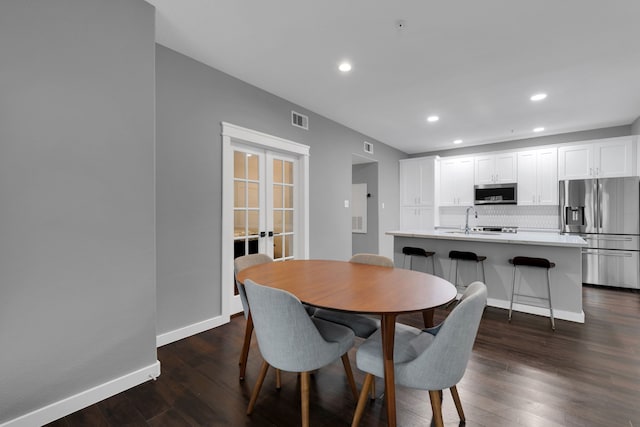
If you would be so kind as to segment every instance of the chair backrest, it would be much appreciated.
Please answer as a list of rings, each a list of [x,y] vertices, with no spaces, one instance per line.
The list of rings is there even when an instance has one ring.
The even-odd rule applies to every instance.
[[[234,261],[234,279],[240,271],[252,266],[272,262],[274,260],[269,256],[265,254],[261,254],[252,254],[238,257]],[[236,284],[241,300],[245,318],[247,318],[249,313],[249,308],[246,293],[243,285],[236,280]]]
[[[320,368],[340,357],[338,343],[325,341],[298,298],[288,292],[281,290],[260,285],[250,280],[246,280],[245,286],[260,350],[263,357],[271,366],[285,371],[300,372],[315,370]]]
[[[375,254],[361,253],[353,255],[349,262],[356,263],[374,265],[393,268],[394,266],[393,260],[387,257]]]
[[[441,390],[449,388],[458,383],[464,374],[468,361],[470,357],[487,299],[487,289],[485,284],[481,282],[474,282],[468,286],[460,301],[443,322],[442,326],[429,346],[413,360],[401,365],[396,368],[396,382],[408,387],[430,390]]]

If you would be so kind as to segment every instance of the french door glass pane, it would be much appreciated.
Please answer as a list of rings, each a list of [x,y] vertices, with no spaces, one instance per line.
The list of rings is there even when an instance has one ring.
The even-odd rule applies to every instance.
[[[248,179],[251,180],[259,180],[259,156],[255,155],[248,154]]]
[[[286,235],[285,238],[285,249],[284,254],[285,252],[285,257],[289,257],[293,256],[293,235]]]
[[[276,183],[282,183],[283,181],[283,161],[281,160],[275,159],[273,162],[273,182]]]
[[[283,212],[274,210],[273,215],[273,217],[274,233],[278,234],[283,232]]]
[[[289,208],[289,209],[293,208],[293,187],[291,186],[285,186],[283,187],[284,197],[284,208]]]
[[[273,208],[276,209],[281,209],[283,206],[283,189],[282,185],[278,184],[274,184],[273,187]]]
[[[254,235],[254,236],[259,234],[259,219],[260,211],[258,210],[250,210],[247,212],[248,218],[248,234],[250,235]]]
[[[283,182],[289,184],[293,184],[293,162],[285,161],[283,166],[284,172],[284,178]]]
[[[239,151],[234,151],[234,178],[239,178],[243,179],[246,178],[246,169],[245,165],[246,159],[246,153]]]
[[[248,202],[246,206],[253,208],[259,208],[260,201],[259,198],[259,183],[255,182],[250,182],[247,184],[248,190]]]
[[[293,232],[293,212],[294,211],[290,210],[284,212],[284,232],[290,233]]]
[[[284,254],[283,247],[283,242],[284,244],[283,236],[279,235],[278,236],[274,236],[273,242],[274,248],[274,254],[273,258],[275,259],[279,259],[283,257],[283,252]]]
[[[245,210],[239,211],[234,211],[234,237],[239,237],[246,236],[246,223]]]
[[[234,207],[239,208],[246,207],[246,183],[242,181],[234,181]]]

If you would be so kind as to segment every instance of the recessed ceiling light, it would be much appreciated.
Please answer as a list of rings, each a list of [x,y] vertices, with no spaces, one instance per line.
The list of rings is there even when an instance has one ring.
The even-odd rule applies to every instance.
[[[428,122],[437,122],[439,119],[439,117],[435,115],[431,115],[433,116],[429,116],[427,119]]]
[[[347,62],[344,62],[340,64],[338,68],[341,72],[349,72],[352,68],[351,64]]]
[[[545,128],[543,127],[537,127],[533,129],[533,132],[541,132],[545,130]]]
[[[461,144],[463,141],[461,139],[457,139],[453,141],[453,144]]]
[[[532,101],[537,101],[544,100],[547,96],[547,94],[545,93],[539,93],[531,96],[530,99]]]

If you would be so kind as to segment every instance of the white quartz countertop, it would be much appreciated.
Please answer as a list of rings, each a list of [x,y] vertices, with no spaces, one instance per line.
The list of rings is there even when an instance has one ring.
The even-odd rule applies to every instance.
[[[408,237],[453,240],[458,240],[513,244],[520,244],[550,246],[577,247],[587,246],[587,242],[578,236],[570,235],[565,235],[553,232],[528,232],[508,233],[486,232],[472,232],[465,234],[463,230],[445,229],[440,229],[436,230],[407,230],[387,231],[386,234],[398,237]]]

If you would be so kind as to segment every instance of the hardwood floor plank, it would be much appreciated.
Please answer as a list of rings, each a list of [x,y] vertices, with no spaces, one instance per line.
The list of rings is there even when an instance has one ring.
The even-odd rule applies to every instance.
[[[474,349],[465,375],[457,386],[467,420],[466,426],[509,427],[515,426],[626,427],[640,426],[640,293],[584,286],[583,290],[586,324],[557,320],[556,332],[551,331],[547,318],[517,312],[510,324],[505,310],[488,307],[483,316]],[[246,381],[238,382],[238,360],[244,333],[245,317],[237,316],[228,324],[162,347],[157,350],[163,371],[157,381],[146,383],[55,422],[50,427],[146,425],[153,426],[228,426],[279,427],[300,425],[300,382],[297,374],[283,373],[282,390],[275,391],[275,374],[268,374],[252,415],[245,415],[248,400],[262,360],[255,339],[250,350]],[[337,361],[312,375],[310,383],[310,422],[315,427],[349,425],[355,409],[355,402],[348,387],[341,361]],[[405,427],[430,425],[432,414],[427,392],[399,387],[397,391],[398,425]],[[367,402],[360,426],[386,426],[386,412],[382,398]],[[449,393],[445,392],[442,407],[445,426],[459,426],[458,414]],[[399,316],[399,321],[421,328],[423,320],[421,314]],[[349,353],[357,385],[361,386],[364,376],[355,366],[355,348]],[[444,319],[449,312],[439,308],[434,315],[437,324]],[[378,394],[383,392],[383,382],[377,378]]]

